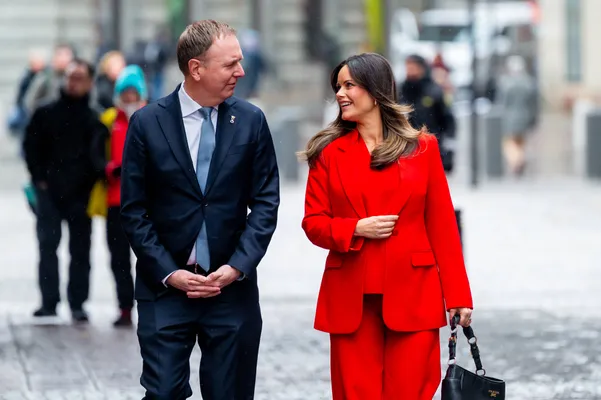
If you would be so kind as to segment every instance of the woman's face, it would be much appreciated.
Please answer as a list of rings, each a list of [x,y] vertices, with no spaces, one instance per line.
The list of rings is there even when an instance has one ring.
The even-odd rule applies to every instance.
[[[135,89],[126,89],[121,93],[120,98],[121,104],[135,104],[139,103],[141,99],[139,94],[138,93]]]
[[[116,81],[119,75],[126,66],[125,60],[121,55],[116,55],[108,59],[105,68],[105,72],[108,78],[113,81]]]
[[[120,105],[118,105],[125,113],[128,119],[132,116],[134,112],[141,108],[144,104],[138,92],[134,89],[129,88],[122,92],[119,98]]]
[[[363,88],[357,85],[351,76],[348,67],[346,65],[339,71],[337,85],[338,90],[336,94],[336,98],[342,112],[342,120],[357,122],[364,120],[365,116],[376,110],[377,106],[373,97]]]

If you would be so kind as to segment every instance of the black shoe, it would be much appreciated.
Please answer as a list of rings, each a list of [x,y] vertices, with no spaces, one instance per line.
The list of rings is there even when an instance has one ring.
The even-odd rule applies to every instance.
[[[85,323],[89,322],[88,314],[82,309],[75,309],[77,310],[72,310],[72,317],[75,322],[80,323]]]
[[[57,313],[55,308],[47,308],[42,306],[33,313],[34,318],[35,317],[56,317]]]
[[[127,312],[128,311],[122,311],[119,317],[113,324],[114,327],[130,327],[133,325],[131,315],[131,311]]]

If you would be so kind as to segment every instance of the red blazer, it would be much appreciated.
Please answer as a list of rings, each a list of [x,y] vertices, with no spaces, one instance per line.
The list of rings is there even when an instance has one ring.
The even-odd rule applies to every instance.
[[[315,166],[310,169],[306,190],[305,211],[302,226],[309,240],[317,246],[330,250],[326,262],[317,304],[315,329],[331,333],[351,333],[357,329],[362,319],[363,288],[365,268],[384,263],[386,277],[383,296],[383,318],[387,327],[396,331],[419,331],[439,328],[448,324],[445,309],[464,307],[472,308],[472,298],[463,258],[461,244],[453,206],[436,139],[433,135],[423,135],[419,141],[419,147],[412,156],[400,159],[397,165],[400,182],[399,189],[389,203],[389,215],[400,215],[392,236],[385,240],[386,251],[378,253],[377,258],[362,250],[367,239],[353,236],[358,219],[368,217],[356,176],[364,171],[354,160],[363,144],[357,140],[358,133],[354,131],[334,141],[323,150]]]

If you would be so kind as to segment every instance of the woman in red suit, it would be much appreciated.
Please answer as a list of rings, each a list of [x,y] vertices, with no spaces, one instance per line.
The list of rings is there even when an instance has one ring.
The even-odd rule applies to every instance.
[[[306,191],[305,213],[302,226],[311,243],[328,250],[315,318],[315,328],[331,334],[331,373],[333,400],[431,400],[441,380],[439,329],[447,324],[447,315],[461,314],[461,325],[468,326],[471,321],[472,299],[453,207],[435,136],[413,129],[405,116],[411,109],[397,104],[394,77],[388,61],[378,54],[363,54],[349,57],[333,70],[331,81],[340,109],[337,119],[327,128],[313,136],[302,155],[310,167]]]

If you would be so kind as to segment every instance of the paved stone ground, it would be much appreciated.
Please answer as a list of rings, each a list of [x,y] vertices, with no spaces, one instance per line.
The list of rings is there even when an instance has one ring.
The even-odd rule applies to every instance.
[[[2,342],[0,356],[2,399],[139,399],[143,395],[137,384],[140,363],[134,331],[113,330],[99,324],[84,328],[68,325],[36,326],[24,321],[11,320],[7,331],[2,331]],[[597,346],[601,324],[598,320],[572,319],[559,320],[556,315],[534,310],[511,312],[511,322],[503,326],[499,323],[499,313],[492,311],[481,311],[474,327],[479,336],[483,359],[489,375],[508,379],[509,399],[601,399],[601,357]],[[264,305],[265,329],[262,343],[256,399],[263,400],[329,399],[328,359],[328,344],[326,336],[310,329],[313,305],[306,301],[286,301]],[[459,364],[468,367],[472,366],[463,341],[460,342]],[[191,363],[193,371],[197,370],[199,353],[195,352]],[[194,375],[193,388],[197,393],[198,383]]]

